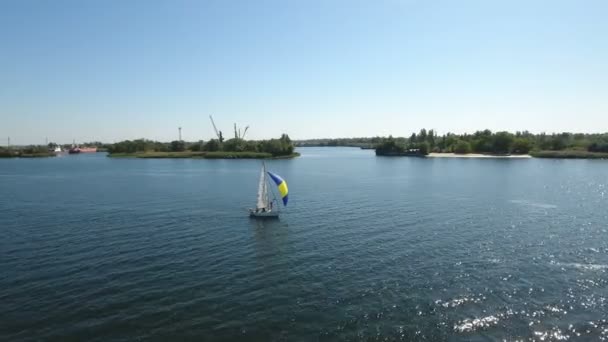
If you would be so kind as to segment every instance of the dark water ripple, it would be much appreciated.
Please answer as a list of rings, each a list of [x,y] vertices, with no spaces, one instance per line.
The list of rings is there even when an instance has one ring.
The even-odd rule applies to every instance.
[[[254,203],[259,163],[255,161],[153,160],[118,160],[88,155],[42,160],[0,160],[0,340],[19,341],[245,340],[250,341],[409,340],[606,340],[608,336],[608,165],[605,161],[487,160],[376,158],[370,152],[353,149],[303,149],[301,159],[271,162],[267,164],[290,181],[291,201],[279,222],[255,222],[246,217],[246,209]]]

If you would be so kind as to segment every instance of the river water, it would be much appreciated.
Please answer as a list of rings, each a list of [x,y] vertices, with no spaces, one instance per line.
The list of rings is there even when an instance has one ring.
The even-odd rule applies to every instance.
[[[100,153],[44,159],[0,160],[0,341],[123,341],[146,340],[212,341],[447,340],[608,340],[608,161],[582,160],[407,158],[375,157],[371,151],[348,148],[300,148],[300,159],[268,161],[266,166],[289,182],[290,201],[278,221],[261,222],[248,218],[247,209],[255,204],[260,162],[255,160],[149,160],[111,159]]]

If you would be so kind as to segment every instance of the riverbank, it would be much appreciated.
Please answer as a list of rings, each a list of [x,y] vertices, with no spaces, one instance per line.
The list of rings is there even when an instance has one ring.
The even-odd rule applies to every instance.
[[[544,158],[567,159],[608,159],[608,153],[600,152],[592,152],[577,150],[565,150],[561,151],[539,151],[531,152],[532,157],[539,158]]]
[[[401,152],[395,151],[383,151],[376,149],[376,153],[375,151],[376,156],[395,157],[426,157],[427,155],[417,152],[413,152],[405,151]]]
[[[518,159],[541,158],[566,159],[608,159],[608,153],[594,152],[571,150],[567,150],[565,151],[534,151],[529,154],[521,154],[501,155],[485,154],[471,153],[467,154],[445,153],[430,153],[425,157],[436,158],[483,158],[506,159]]]
[[[2,152],[4,153],[0,153],[0,158],[39,158],[56,157],[55,153],[29,153],[13,152],[15,153],[7,152]]]
[[[179,158],[202,159],[291,159],[300,156],[300,154],[296,152],[285,156],[274,156],[270,153],[250,152],[198,152],[187,151],[183,152],[149,152],[127,153],[118,153],[108,154],[108,157],[117,158],[150,158],[155,159],[174,158],[179,159]]]
[[[472,153],[466,154],[444,153],[431,153],[426,157],[441,158],[488,158],[521,159],[532,158],[532,156],[528,154],[508,155],[502,155],[480,154]]]

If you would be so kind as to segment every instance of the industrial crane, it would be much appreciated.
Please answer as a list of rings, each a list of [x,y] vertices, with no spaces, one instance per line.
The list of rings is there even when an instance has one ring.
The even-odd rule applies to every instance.
[[[239,127],[237,131],[237,127],[236,123],[234,123],[234,127],[235,139],[245,140],[244,139],[246,134],[249,127],[250,126],[246,126],[242,134],[241,135],[241,130]]]
[[[241,135],[241,132],[240,127],[238,130],[235,122],[234,125],[234,131],[235,139],[237,139],[244,140],[244,139],[249,128],[249,126],[246,126]],[[222,131],[219,131],[216,126],[214,121],[211,115],[209,116],[215,132],[218,138],[220,143],[222,143],[224,139],[223,136]]]
[[[214,129],[217,136],[220,144],[222,143],[224,139],[223,138],[222,132],[218,130],[211,115],[209,116]]]

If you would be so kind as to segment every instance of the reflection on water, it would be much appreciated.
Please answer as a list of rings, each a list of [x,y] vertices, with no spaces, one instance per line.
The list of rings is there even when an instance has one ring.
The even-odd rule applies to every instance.
[[[546,209],[553,209],[557,208],[557,206],[552,204],[544,203],[540,203],[528,200],[510,200],[511,203],[518,204],[524,206]]]
[[[0,198],[2,238],[0,242],[0,301],[3,309],[0,340],[139,340],[358,340],[604,340],[608,338],[608,226],[608,162],[534,160],[376,158],[372,152],[345,148],[301,148],[302,159],[269,161],[266,166],[285,177],[290,185],[290,202],[278,220],[251,220],[246,209],[255,205],[259,160],[119,160],[93,156],[22,161],[0,160]]]

